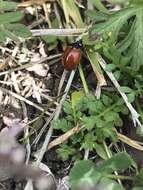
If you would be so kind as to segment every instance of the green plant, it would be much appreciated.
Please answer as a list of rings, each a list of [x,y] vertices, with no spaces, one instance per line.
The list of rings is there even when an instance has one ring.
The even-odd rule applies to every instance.
[[[28,28],[24,25],[20,23],[18,23],[24,16],[24,14],[23,13],[19,11],[15,11],[17,7],[17,4],[15,2],[1,1],[0,2],[0,12],[1,10],[0,17],[0,42],[3,42],[7,39],[5,38],[9,38],[15,41],[17,41],[19,40],[18,37],[25,38],[26,38],[32,35]]]
[[[72,128],[77,125],[82,126],[84,126],[82,130],[77,134],[74,135],[67,143],[68,147],[74,148],[79,147],[79,149],[87,149],[91,150],[95,149],[100,156],[104,158],[107,157],[107,156],[103,147],[102,142],[106,140],[107,139],[111,139],[111,141],[116,142],[117,140],[116,134],[114,130],[112,129],[116,126],[117,127],[121,127],[122,125],[122,120],[120,116],[120,113],[124,113],[128,111],[127,110],[122,101],[116,94],[114,94],[112,99],[107,95],[102,95],[100,100],[97,100],[95,96],[91,94],[87,94],[86,96],[81,96],[82,92],[79,99],[75,96],[73,96],[77,98],[73,99],[72,97],[72,102],[65,102],[64,105],[63,109],[64,113],[64,118],[62,118],[53,122],[53,128],[59,130],[63,130],[61,131],[66,132]],[[66,158],[65,157],[64,155],[62,156],[62,152],[66,152],[61,150],[66,148],[62,145],[58,152],[60,152],[60,156]],[[74,159],[76,155],[76,151],[72,151],[74,152],[68,151],[70,155],[74,155]],[[76,93],[79,95],[79,92]],[[118,99],[118,101],[115,100]]]
[[[74,189],[79,188],[86,187],[89,189],[92,187],[96,187],[108,190],[125,190],[122,185],[117,183],[115,180],[116,179],[125,180],[129,180],[133,181],[135,177],[118,175],[113,174],[113,172],[117,171],[121,173],[125,171],[128,168],[132,166],[135,166],[135,164],[131,157],[126,153],[122,152],[124,153],[119,153],[115,155],[111,158],[105,161],[104,161],[97,166],[91,161],[88,160],[78,161],[71,170],[70,173],[70,184],[73,190]]]

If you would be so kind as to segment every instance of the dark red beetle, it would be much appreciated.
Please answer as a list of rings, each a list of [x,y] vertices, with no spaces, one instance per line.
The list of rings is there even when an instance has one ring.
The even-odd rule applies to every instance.
[[[62,56],[62,57],[61,61],[64,67],[64,69],[68,70],[69,71],[76,69],[76,68],[80,61],[81,57],[81,49],[83,46],[81,41],[78,41],[73,44],[67,47],[64,52]]]

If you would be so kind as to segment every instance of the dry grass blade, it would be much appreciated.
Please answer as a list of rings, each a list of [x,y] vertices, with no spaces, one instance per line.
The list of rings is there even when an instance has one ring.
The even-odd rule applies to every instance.
[[[59,119],[58,118],[59,116],[62,108],[63,102],[64,102],[66,98],[70,88],[75,74],[75,70],[73,70],[70,75],[69,79],[64,92],[65,92],[61,99],[59,104],[55,112],[55,114],[53,120]],[[44,141],[42,146],[40,150],[37,158],[38,158],[36,162],[36,166],[39,166],[44,155],[47,150],[48,145],[51,137],[53,133],[53,128],[51,125],[47,133]]]
[[[52,35],[57,36],[78,36],[83,33],[85,33],[85,35],[88,35],[84,32],[86,32],[86,28],[79,28],[75,29],[39,29],[31,30],[32,35],[35,36],[41,36],[50,35],[54,36]]]
[[[77,133],[84,127],[75,126],[77,127],[74,127],[70,130],[68,131],[64,134],[60,136],[54,140],[50,143],[49,144],[48,149],[47,147],[48,150],[54,147],[63,143],[67,140],[73,135],[76,133]]]
[[[138,141],[137,143],[136,141],[129,138],[124,135],[121,134],[117,132],[118,139],[128,145],[136,149],[143,151],[143,146],[140,145]]]

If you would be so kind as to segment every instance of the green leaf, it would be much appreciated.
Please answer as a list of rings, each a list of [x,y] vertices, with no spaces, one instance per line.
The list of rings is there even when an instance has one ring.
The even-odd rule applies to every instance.
[[[132,91],[132,89],[126,86],[122,86],[121,88],[120,86],[120,90],[125,93],[131,93]]]
[[[42,38],[46,43],[50,45],[52,43],[57,43],[57,37],[55,36],[42,36]]]
[[[84,137],[84,142],[82,144],[81,148],[92,150],[93,150],[93,149],[95,146],[94,147],[96,139],[96,138],[94,134],[95,133],[87,133]]]
[[[72,128],[72,126],[70,122],[69,122],[65,119],[61,119],[59,120],[60,119],[57,120],[52,122],[52,125],[54,129],[63,130],[61,131],[65,132]]]
[[[115,71],[114,74],[115,77],[118,81],[120,79],[121,73],[120,71]]]
[[[127,93],[128,100],[129,102],[133,102],[135,99],[135,93],[133,92],[128,94]]]
[[[108,111],[110,112],[105,113],[104,116],[103,116],[106,122],[111,122],[117,119],[119,115],[117,115],[119,114],[113,111]]]
[[[81,99],[84,95],[83,91],[74,91],[71,96],[71,102],[73,111],[77,105],[80,101]]]
[[[104,13],[108,13],[108,11],[101,1],[102,0],[90,0],[96,7],[98,10]]]
[[[23,17],[24,16],[22,12],[16,11],[18,12],[12,12],[0,14],[0,24],[6,24],[15,22],[20,21]]]
[[[106,70],[110,72],[111,71],[115,70],[116,66],[115,64],[109,64],[106,66]]]
[[[76,5],[74,0],[65,0],[67,1],[62,1],[64,11],[65,15],[65,17],[71,17],[74,22],[75,23],[77,27],[82,28],[84,27],[84,23],[81,16],[78,8],[77,5]],[[67,24],[69,24],[68,22]],[[67,18],[66,19],[67,21]]]
[[[111,173],[115,171],[125,170],[126,169],[130,167],[134,161],[132,159],[127,153],[123,152],[124,153],[119,153],[115,155],[109,159],[105,161],[101,162],[103,163],[99,165],[96,169],[101,172],[106,172]]]
[[[117,140],[117,134],[112,130],[113,124],[109,123],[105,125],[107,126],[103,128],[101,132],[102,132],[103,136],[104,139],[109,138],[110,138],[112,142],[117,142],[118,138]]]
[[[143,187],[135,187],[131,190],[143,190]]]
[[[95,167],[94,163],[88,160],[81,160],[83,161],[78,161],[75,165],[71,170],[69,176],[69,180],[71,188],[79,187],[84,185],[84,187],[87,186],[87,187],[91,185],[91,186],[97,183],[97,182],[100,178],[101,177],[100,173],[99,173],[95,171]]]
[[[129,55],[132,55],[131,67],[136,71],[143,65],[142,53],[143,51],[143,8],[140,8],[140,5],[138,9],[136,12],[135,26],[134,33],[134,40],[133,38],[132,43],[129,50]]]
[[[111,13],[106,22],[97,24],[98,25],[93,26],[92,31],[92,32],[96,32],[100,33],[107,32],[114,30],[118,33],[120,29],[121,29],[123,25],[126,21],[127,19],[136,14],[135,13],[135,12],[137,8],[131,7],[127,8],[125,8],[115,12],[116,13]]]
[[[133,22],[129,31],[125,38],[117,44],[117,48],[118,48],[120,52],[124,52],[131,44],[134,38],[135,23],[136,22]]]
[[[103,188],[101,189],[104,190],[125,190],[122,186],[115,181],[104,177],[100,180],[99,185],[99,187]]]
[[[0,27],[0,37],[1,41],[3,41],[7,38],[9,38],[15,41],[19,41],[18,36],[17,36],[5,28],[4,27],[2,24]]]
[[[96,121],[96,117],[95,116],[91,116],[89,117],[84,117],[83,116],[82,121],[85,126],[87,130],[91,130],[95,125]]]
[[[66,101],[65,101],[63,105],[63,109],[66,114],[72,115],[73,113],[73,111],[70,103]]]
[[[102,128],[103,127],[105,122],[101,119],[97,117],[95,119],[95,123],[97,128]]]
[[[0,1],[0,11],[9,11],[15,9],[16,9],[17,5],[17,3],[9,1]]]
[[[143,0],[130,0],[130,3],[135,4],[142,4],[143,2]]]
[[[74,155],[76,152],[77,151],[73,148],[67,145],[63,144],[64,145],[61,145],[59,149],[58,148],[57,152],[59,156],[60,157],[65,161],[66,160],[70,157],[68,156]]]
[[[17,23],[19,24],[8,24],[4,27],[14,34],[19,37],[26,38],[31,36],[31,33],[29,29],[27,29],[29,28],[22,24]]]
[[[108,159],[108,156],[103,146],[103,144],[99,144],[95,143],[94,146],[95,149],[97,154],[103,159],[106,159],[104,160]]]
[[[106,106],[112,105],[110,104],[114,101],[108,96],[103,94],[101,98],[103,103],[104,103],[105,107]]]
[[[143,169],[141,167],[141,169],[135,178],[135,183],[139,185],[139,186],[142,185],[143,187]]]
[[[102,12],[98,12],[94,10],[95,11],[89,10],[87,10],[86,13],[86,15],[90,17],[92,19],[94,19],[94,21],[101,21],[102,19],[102,21],[107,19],[108,17],[108,15]]]

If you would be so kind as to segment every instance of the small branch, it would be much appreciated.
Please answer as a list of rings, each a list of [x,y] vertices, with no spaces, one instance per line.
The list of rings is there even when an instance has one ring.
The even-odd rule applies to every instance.
[[[65,92],[60,101],[59,105],[56,110],[55,113],[55,115],[53,119],[54,120],[58,119],[59,116],[62,108],[63,102],[64,102],[66,98],[70,88],[75,74],[75,70],[73,70],[70,75],[69,79],[64,92]],[[51,125],[46,135],[45,139],[41,148],[40,147],[40,151],[37,157],[36,166],[40,166],[39,165],[46,151],[51,137],[53,133],[53,128]]]
[[[88,35],[84,32],[86,32],[86,28],[80,28],[78,29],[39,29],[31,30],[32,36],[42,36],[49,35],[54,36],[52,35],[57,36],[78,36],[84,33],[86,34],[84,35]]]

